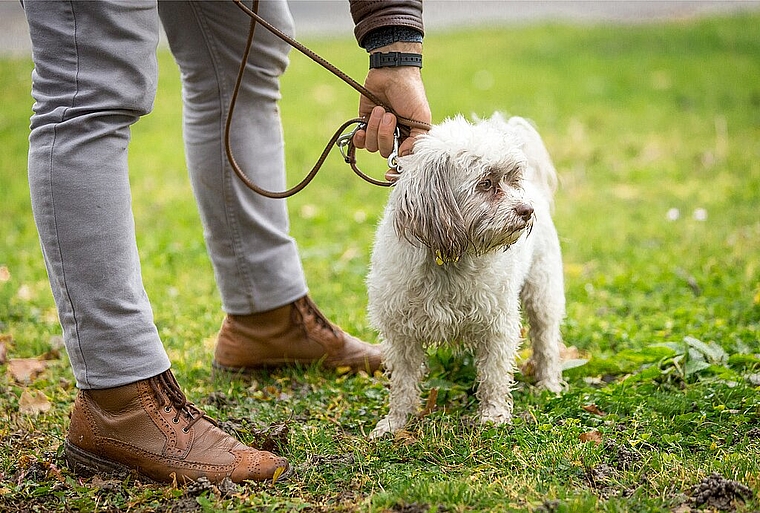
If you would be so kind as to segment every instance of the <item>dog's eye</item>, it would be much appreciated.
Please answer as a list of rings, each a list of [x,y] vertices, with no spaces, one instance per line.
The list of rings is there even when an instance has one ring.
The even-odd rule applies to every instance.
[[[485,179],[478,183],[478,187],[480,190],[487,191],[492,189],[493,185],[492,181],[489,179]]]

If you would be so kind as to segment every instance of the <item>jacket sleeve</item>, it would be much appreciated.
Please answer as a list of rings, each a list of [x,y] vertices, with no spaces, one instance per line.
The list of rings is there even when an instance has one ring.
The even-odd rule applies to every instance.
[[[355,26],[354,34],[360,47],[365,36],[374,29],[390,26],[402,26],[414,29],[424,35],[424,28],[422,16],[422,0],[349,0],[351,13]]]

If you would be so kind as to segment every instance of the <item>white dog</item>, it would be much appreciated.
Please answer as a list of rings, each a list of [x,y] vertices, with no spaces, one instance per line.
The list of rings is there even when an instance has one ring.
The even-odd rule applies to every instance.
[[[369,319],[382,338],[386,367],[390,377],[390,412],[372,431],[373,438],[403,428],[409,415],[417,412],[427,346],[454,342],[474,352],[478,376],[479,419],[483,422],[505,423],[511,421],[513,373],[521,334],[521,304],[528,318],[533,349],[532,361],[538,385],[556,393],[562,389],[560,325],[566,311],[561,255],[558,237],[550,215],[556,180],[554,167],[538,133],[526,120],[516,117],[506,120],[497,114],[473,125],[461,117],[447,120],[416,141],[414,153],[399,159],[401,175],[392,191],[376,236],[368,279]]]

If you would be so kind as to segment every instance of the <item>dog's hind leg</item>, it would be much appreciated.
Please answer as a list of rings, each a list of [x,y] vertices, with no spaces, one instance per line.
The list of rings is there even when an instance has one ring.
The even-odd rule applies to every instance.
[[[405,425],[409,415],[416,413],[420,403],[420,394],[419,387],[424,374],[424,363],[425,353],[422,344],[414,341],[406,341],[394,344],[387,341],[384,345],[384,363],[390,378],[390,388],[389,413],[384,419],[380,420],[370,436],[372,438],[377,438],[387,433],[392,433],[402,429]]]
[[[522,307],[527,316],[530,327],[529,334],[533,353],[531,358],[538,386],[556,393],[561,392],[563,388],[561,355],[562,339],[560,329],[565,313],[565,300],[561,258],[559,256],[558,243],[554,251],[550,251],[538,256],[531,269],[521,293]]]

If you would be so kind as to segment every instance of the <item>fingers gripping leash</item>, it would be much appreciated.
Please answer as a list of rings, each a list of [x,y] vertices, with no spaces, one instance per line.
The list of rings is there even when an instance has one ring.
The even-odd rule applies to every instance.
[[[338,146],[344,160],[359,177],[372,184],[380,186],[391,186],[394,182],[375,180],[358,169],[355,155],[356,148],[352,140],[357,131],[362,130],[366,127],[365,119],[357,118],[346,121],[338,128],[328,142],[314,166],[302,181],[286,191],[276,192],[263,189],[251,181],[235,160],[230,141],[232,117],[250,53],[256,25],[259,24],[335,75],[377,105],[396,116],[398,125],[394,137],[394,150],[388,158],[388,165],[398,174],[398,150],[400,139],[409,135],[410,128],[430,129],[430,125],[424,122],[408,119],[398,115],[390,107],[385,105],[372,93],[349,76],[317,54],[275,27],[258,15],[258,0],[254,0],[252,9],[248,8],[241,0],[231,0],[251,18],[249,33],[227,115],[224,138],[226,153],[232,169],[248,188],[263,196],[276,199],[287,198],[301,191],[312,181],[323,165],[334,145]],[[344,133],[351,125],[356,125],[351,131]]]
[[[394,184],[392,182],[378,181],[363,173],[356,165],[355,153],[356,149],[353,144],[353,137],[358,131],[366,128],[366,122],[358,119],[352,121],[357,123],[354,129],[347,133],[341,135],[335,143],[344,159],[345,162],[350,165],[352,169],[355,173],[366,181],[375,185],[384,186],[389,186]],[[401,138],[400,131],[397,127],[394,136],[394,144],[393,149],[387,160],[388,167],[395,173],[401,173],[398,163],[399,142]]]

